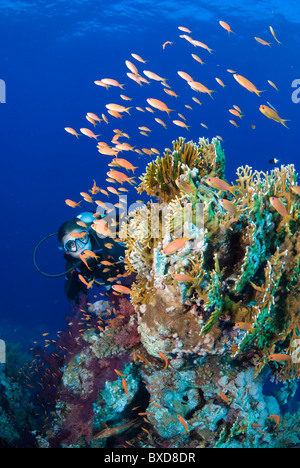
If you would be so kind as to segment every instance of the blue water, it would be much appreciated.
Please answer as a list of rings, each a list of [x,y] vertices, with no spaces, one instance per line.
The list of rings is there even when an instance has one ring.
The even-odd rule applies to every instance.
[[[0,104],[1,186],[2,235],[1,240],[1,321],[12,325],[13,332],[19,337],[30,335],[33,340],[43,331],[55,332],[65,326],[65,316],[71,308],[63,293],[64,279],[46,279],[35,270],[32,261],[32,253],[36,243],[46,235],[56,231],[61,223],[79,213],[64,204],[66,197],[79,202],[81,190],[87,192],[95,178],[98,186],[106,187],[106,170],[110,157],[98,155],[95,141],[83,136],[78,139],[65,132],[64,127],[93,128],[85,118],[86,112],[106,113],[105,104],[115,102],[126,105],[119,97],[120,93],[134,98],[128,105],[146,107],[146,98],[156,97],[186,117],[190,132],[171,123],[177,113],[171,112],[172,119],[156,110],[155,116],[162,118],[168,125],[167,131],[155,122],[152,114],[134,109],[120,121],[109,116],[110,124],[100,123],[100,140],[110,142],[113,128],[118,128],[130,134],[130,143],[138,148],[154,147],[161,151],[181,135],[197,142],[200,137],[222,136],[227,162],[226,177],[233,181],[238,166],[247,164],[258,170],[266,171],[272,169],[269,160],[275,157],[283,164],[293,163],[299,171],[299,105],[292,101],[292,81],[300,78],[299,53],[300,4],[295,1],[198,1],[97,1],[16,1],[0,0],[0,78],[6,83],[6,103]],[[146,68],[165,78],[179,96],[177,100],[166,95],[160,83],[156,82],[140,87],[126,76],[125,59],[134,62],[140,73]],[[50,273],[64,272],[64,261],[56,240],[51,239],[40,248],[38,258],[40,267]],[[177,74],[180,69],[215,91],[212,98],[192,92],[189,87]],[[259,112],[259,105],[268,101],[274,106],[282,117],[290,120],[288,129],[268,119]],[[235,69],[255,84],[259,90],[268,90],[259,97],[241,87],[225,69]],[[207,44],[215,51],[212,55],[179,37],[178,25],[192,29],[191,37]],[[126,84],[122,92],[119,88],[101,89],[92,82],[107,77]],[[128,159],[139,168],[136,175],[141,175],[150,158],[131,153]],[[237,129],[229,123],[230,118],[238,121],[227,110],[237,104],[245,115]],[[145,125],[152,129],[150,138],[140,135],[137,127]],[[236,35],[229,35],[219,24],[219,19],[228,22]],[[272,43],[271,47],[260,45],[254,39],[255,35]],[[130,53],[136,53],[148,61],[145,65],[134,60]],[[268,30],[272,25],[282,45],[276,43]],[[191,53],[199,55],[206,64],[201,66],[191,57]],[[222,79],[226,85],[224,89],[216,83],[215,77]],[[279,93],[268,84],[270,79],[279,87]],[[192,99],[196,95],[203,104],[200,108]],[[174,42],[163,51],[162,44],[166,41]],[[185,109],[184,104],[192,105],[193,110]],[[133,190],[130,200],[138,199]],[[208,126],[208,130],[200,126],[201,121]],[[91,209],[86,203],[83,209]]]

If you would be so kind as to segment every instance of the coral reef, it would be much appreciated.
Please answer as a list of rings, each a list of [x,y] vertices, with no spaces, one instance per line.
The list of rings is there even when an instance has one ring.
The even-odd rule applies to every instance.
[[[70,333],[76,345],[72,353],[61,367],[62,377],[56,389],[54,417],[37,439],[40,447],[124,447],[249,448],[262,447],[283,448],[296,447],[300,445],[299,404],[292,415],[282,412],[282,405],[295,395],[300,372],[299,345],[299,309],[298,305],[300,258],[300,198],[295,189],[297,176],[293,165],[282,166],[265,174],[246,167],[237,168],[237,178],[232,186],[225,181],[225,157],[218,139],[208,140],[200,139],[198,144],[180,139],[160,157],[149,164],[138,188],[157,200],[135,210],[122,225],[119,235],[126,244],[125,266],[128,274],[133,272],[130,301],[123,295],[111,294],[110,314],[100,321],[90,318],[96,309],[81,306],[87,326],[75,324],[81,336]],[[275,389],[272,393],[265,392],[264,386],[267,379],[272,379]]]

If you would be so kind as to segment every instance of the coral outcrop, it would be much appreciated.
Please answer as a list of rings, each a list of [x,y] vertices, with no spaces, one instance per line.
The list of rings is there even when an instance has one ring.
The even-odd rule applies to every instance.
[[[225,181],[225,157],[218,139],[208,140],[200,139],[198,144],[179,138],[165,154],[149,164],[138,188],[139,193],[146,191],[153,201],[134,211],[122,225],[119,235],[126,244],[125,266],[128,272],[136,274],[131,289],[130,302],[122,296],[115,296],[114,313],[100,327],[96,325],[84,331],[82,337],[84,344],[63,367],[63,377],[58,389],[54,420],[40,438],[40,446],[61,447],[172,447],[201,448],[297,447],[300,443],[299,408],[292,414],[282,414],[282,406],[295,394],[300,371],[299,339],[300,201],[294,165],[282,166],[267,173],[258,172],[247,166],[237,168],[237,178],[232,186]],[[265,388],[267,379],[273,381],[269,392]]]

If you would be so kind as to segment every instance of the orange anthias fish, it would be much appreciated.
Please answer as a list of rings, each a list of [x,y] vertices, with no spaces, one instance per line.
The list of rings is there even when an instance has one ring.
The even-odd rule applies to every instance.
[[[148,98],[147,101],[151,106],[162,111],[168,112],[167,113],[169,117],[170,112],[174,110],[173,109],[169,109],[166,104],[159,100],[152,98]]]
[[[86,285],[88,289],[92,288],[92,286],[94,282],[94,280],[92,280],[89,282],[86,281],[84,277],[80,274],[79,273],[78,277],[81,282]]]
[[[268,360],[272,361],[281,362],[286,362],[291,360],[291,356],[286,354],[273,354],[268,356]]]
[[[106,105],[106,108],[112,111],[121,112],[125,112],[129,114],[129,109],[130,111],[131,107],[126,108],[123,106],[118,104],[112,103]]]
[[[182,274],[178,273],[180,274],[172,274],[172,278],[178,281],[183,282],[192,282],[194,281],[194,277],[193,279],[192,277],[188,275]]]
[[[206,179],[206,183],[210,186],[219,190],[226,191],[230,191],[234,196],[236,188],[235,186],[231,186],[225,181],[216,177],[210,177]]]
[[[101,134],[95,135],[90,129],[84,128],[80,128],[81,133],[90,138],[93,138],[97,140],[97,139],[100,135]]]
[[[186,242],[190,240],[190,238],[184,237],[183,236],[182,238],[180,238],[170,242],[164,249],[163,252],[165,254],[170,254],[175,252],[185,246]]]
[[[195,91],[202,92],[200,93],[205,93],[209,94],[212,99],[214,98],[212,96],[211,93],[216,91],[208,89],[205,85],[204,85],[199,82],[192,81],[188,81],[189,86]]]
[[[72,128],[71,127],[67,127],[66,126],[65,131],[77,137],[77,139],[78,139],[80,135]]]
[[[238,210],[237,211],[237,207],[230,201],[226,199],[219,199],[219,202],[224,209],[234,215],[236,215]]]
[[[183,122],[179,120],[173,120],[173,123],[178,126],[185,128],[188,130],[189,130],[189,126],[186,125],[185,122]]]
[[[272,44],[270,43],[269,43],[262,39],[258,37],[254,37],[255,40],[259,43],[263,45],[271,46],[270,45]]]
[[[152,72],[147,70],[143,70],[143,72],[147,77],[156,81],[166,82],[166,78],[163,78],[156,74]]]
[[[232,31],[229,25],[228,23],[227,25],[227,23],[223,21],[219,21],[219,23],[223,29],[227,30],[228,32],[228,34],[233,33],[235,34],[234,31]]]
[[[290,187],[292,191],[298,195],[300,195],[300,186],[292,186]]]
[[[185,434],[189,432],[187,423],[182,416],[178,415],[177,416],[177,417],[179,421],[183,426],[185,430],[185,432],[183,433],[180,434]]]
[[[272,26],[269,27],[269,28],[271,32],[272,35],[276,41],[280,44],[282,44],[277,38],[275,34],[274,30]]]
[[[66,199],[65,202],[67,205],[73,208],[77,207],[81,207],[80,206],[81,201],[77,203],[76,202],[69,199]]]
[[[123,376],[122,381],[122,385],[124,389],[124,390],[128,397],[129,397],[129,395],[125,379],[124,378]]]
[[[138,61],[142,63],[145,63],[148,62],[143,59],[138,55],[134,53],[133,53],[130,55]]]
[[[267,419],[269,419],[273,420],[276,424],[277,427],[280,423],[281,419],[280,415],[279,415],[272,414],[268,416]]]
[[[111,178],[122,184],[124,183],[122,182],[128,182],[131,184],[133,183],[134,179],[134,177],[129,177],[125,174],[119,171],[113,170],[111,170],[107,172],[107,175]]]
[[[264,91],[259,91],[254,84],[244,77],[238,74],[233,74],[233,76],[238,83],[249,91],[252,92],[253,92],[257,95],[260,96],[260,93]]]
[[[128,287],[120,285],[113,285],[112,288],[113,289],[118,292],[124,294],[131,294],[131,291]]]
[[[168,367],[168,360],[167,358],[162,352],[158,351],[158,353],[162,359],[163,359],[165,363],[164,370]]]
[[[288,213],[285,206],[284,205],[279,199],[275,197],[271,197],[270,200],[271,205],[272,205],[279,214],[284,217],[287,218],[293,219]]]
[[[253,327],[251,323],[245,322],[237,322],[236,324],[235,322],[234,328],[235,328],[246,331],[252,331],[253,329]]]
[[[162,48],[163,46],[163,50],[165,50],[165,49],[168,44],[172,45],[174,43],[170,41],[165,41],[167,42],[163,43]]]
[[[101,80],[105,85],[119,87],[123,89],[124,84],[121,84],[116,80],[108,78],[105,78]]]
[[[260,112],[268,118],[282,124],[283,125],[287,128],[288,128],[286,124],[284,123],[289,120],[287,119],[282,119],[275,110],[265,105],[261,105],[259,108]]]

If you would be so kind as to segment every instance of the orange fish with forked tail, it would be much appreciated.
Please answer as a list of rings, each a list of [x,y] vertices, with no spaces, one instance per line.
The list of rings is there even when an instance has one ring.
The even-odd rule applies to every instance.
[[[153,107],[159,110],[167,112],[168,116],[172,110],[173,111],[174,110],[168,108],[166,104],[161,101],[157,99],[152,98],[148,98],[147,100],[148,104],[149,104]]]
[[[233,76],[238,83],[249,91],[252,92],[253,92],[257,95],[260,96],[260,92],[261,93],[264,91],[259,91],[254,84],[244,77],[238,74],[233,74]]]
[[[277,111],[265,105],[261,105],[259,108],[260,112],[268,118],[282,124],[283,125],[287,128],[288,128],[286,124],[284,123],[289,120],[287,119],[283,119],[279,116]]]
[[[223,29],[227,30],[229,35],[231,34],[229,33],[234,33],[235,35],[234,31],[231,30],[231,28],[228,23],[227,23],[223,21],[219,21],[219,23]]]

